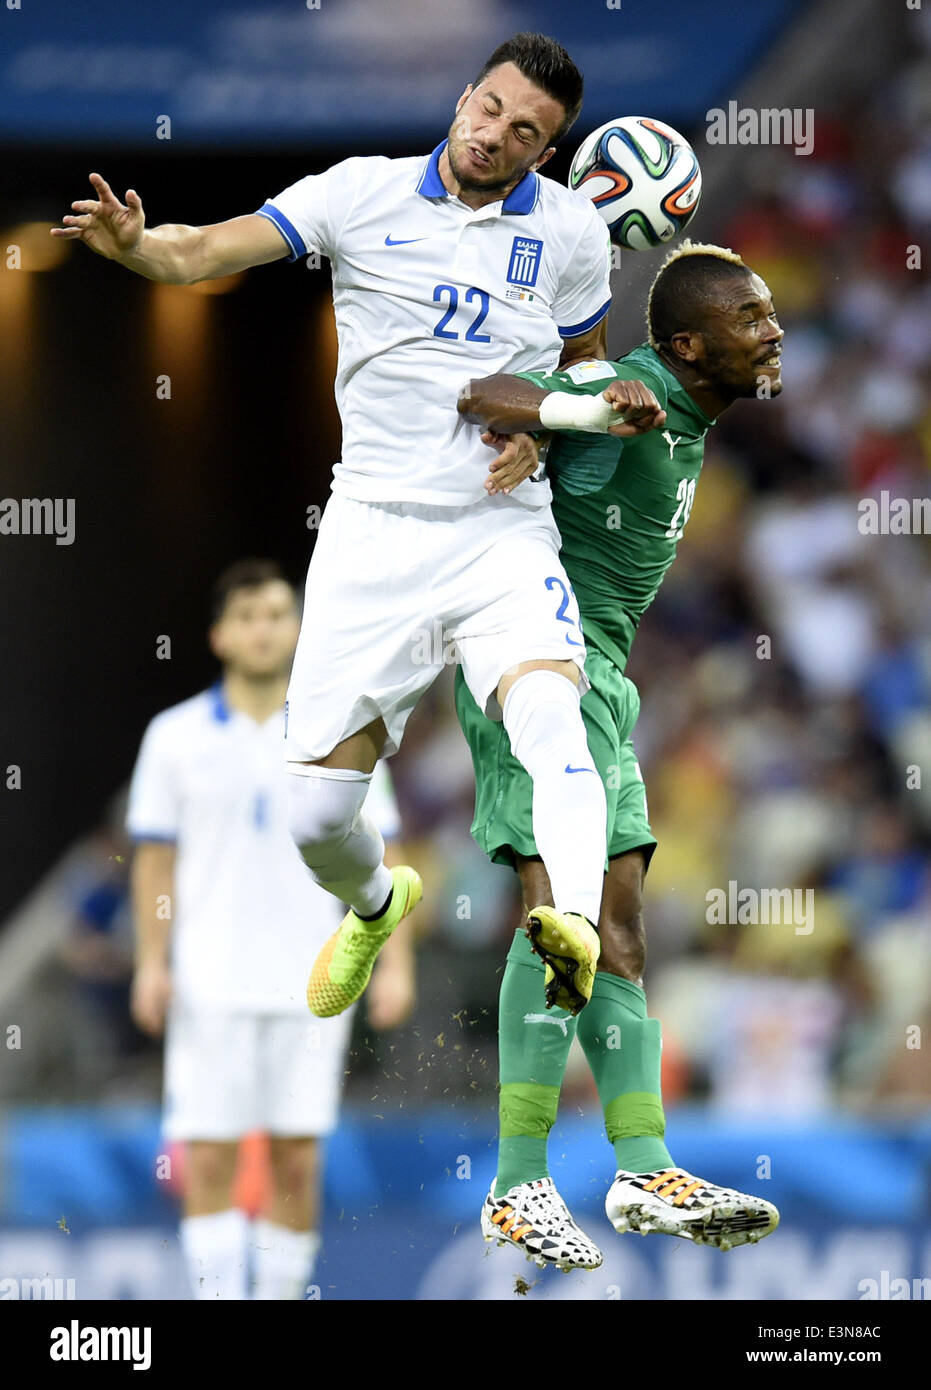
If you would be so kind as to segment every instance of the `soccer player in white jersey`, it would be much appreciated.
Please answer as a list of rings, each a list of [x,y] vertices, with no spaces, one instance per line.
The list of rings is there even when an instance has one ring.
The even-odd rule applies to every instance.
[[[351,1013],[309,1021],[301,989],[296,987],[323,941],[339,926],[340,905],[314,883],[289,834],[287,784],[282,757],[285,689],[299,627],[296,594],[270,561],[242,561],[217,581],[210,644],[224,671],[216,686],[161,713],[148,725],[132,780],[127,822],[135,844],[132,877],[137,953],[131,1007],[137,1024],[154,1036],[166,1032],[164,1133],[168,1139],[188,1143],[181,1240],[196,1298],[237,1298],[274,1299],[304,1298],[319,1241],[320,1141],[336,1124]],[[368,997],[370,1021],[383,1028],[403,1021],[413,1002],[412,956],[406,923],[382,953]],[[271,1206],[252,1226],[233,1202],[233,1182],[240,1138],[257,1128],[270,1134]],[[399,827],[388,771],[382,766],[372,791],[372,816],[389,839]]]
[[[606,799],[587,744],[579,706],[584,679],[584,647],[576,602],[560,562],[548,482],[528,480],[508,494],[493,491],[481,429],[456,414],[457,391],[469,378],[603,356],[610,267],[608,232],[589,200],[539,173],[580,110],[583,80],[563,47],[544,35],[520,34],[498,47],[459,98],[447,139],[428,156],[351,158],[284,190],[253,214],[205,227],[166,225],[147,232],[139,195],[131,189],[122,205],[99,175],[90,175],[98,197],[77,202],[56,235],[83,239],[94,250],[151,279],[188,284],[310,251],[330,258],[339,347],[336,395],[343,425],[343,451],[309,568],[302,627],[288,694],[287,755],[291,776],[292,829],[317,880],[352,908],[315,963],[308,989],[310,1008],[321,1017],[348,1007],[364,990],[379,949],[422,893],[414,870],[385,867],[381,837],[363,806],[376,760],[398,748],[409,713],[444,664],[449,638],[479,707],[504,723],[513,752],[533,780],[533,830],[556,903],[530,912],[529,930],[547,965],[550,1001],[576,1012],[589,1000],[600,946],[597,930],[606,846]],[[620,433],[643,433],[662,418],[656,398],[640,382],[617,405]]]

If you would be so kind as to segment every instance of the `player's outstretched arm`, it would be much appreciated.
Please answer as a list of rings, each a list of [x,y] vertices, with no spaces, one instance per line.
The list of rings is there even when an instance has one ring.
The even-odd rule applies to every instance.
[[[507,374],[499,374],[469,382],[460,392],[458,410],[466,419],[480,424],[500,435],[542,429],[551,431],[568,430],[610,434],[622,437],[634,436],[658,427],[665,421],[665,414],[653,392],[640,381],[614,381],[602,393],[582,394],[558,390],[550,391],[522,378]]]
[[[149,279],[164,283],[189,284],[219,277],[286,257],[290,250],[271,221],[254,213],[203,227],[169,224],[147,230],[141,199],[133,189],[127,191],[125,205],[119,201],[101,175],[92,173],[89,177],[98,197],[72,202],[72,213],[63,218],[61,227],[51,228],[52,237],[82,241],[95,253],[112,260]]]

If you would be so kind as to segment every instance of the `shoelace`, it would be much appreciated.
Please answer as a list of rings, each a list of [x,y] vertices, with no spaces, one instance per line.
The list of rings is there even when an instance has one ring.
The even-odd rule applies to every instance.
[[[703,1182],[694,1195],[695,1199],[703,1203],[724,1199],[729,1201],[739,1198],[741,1194],[736,1189],[732,1189],[722,1186],[710,1186]],[[700,1181],[693,1175],[686,1173],[684,1169],[679,1171],[689,1183]]]
[[[340,943],[341,949],[352,955],[364,955],[370,952],[373,938],[377,934],[359,925],[351,924],[343,930]]]
[[[361,929],[354,926],[349,926],[344,932],[340,942],[340,946],[343,951],[350,955],[354,955],[359,954],[359,948],[365,944],[365,937]]]
[[[538,1191],[527,1198],[527,1206],[534,1217],[548,1221],[554,1220],[578,1229],[564,1201],[553,1188]]]

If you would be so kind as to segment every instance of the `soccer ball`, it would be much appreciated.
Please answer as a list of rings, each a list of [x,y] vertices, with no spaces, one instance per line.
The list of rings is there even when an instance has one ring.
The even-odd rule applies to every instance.
[[[702,182],[698,160],[690,145],[676,130],[659,120],[643,117],[624,117],[609,121],[590,134],[576,152],[569,172],[569,186],[589,197],[608,226],[612,240],[623,247],[641,250],[667,243],[687,226],[699,205]]]

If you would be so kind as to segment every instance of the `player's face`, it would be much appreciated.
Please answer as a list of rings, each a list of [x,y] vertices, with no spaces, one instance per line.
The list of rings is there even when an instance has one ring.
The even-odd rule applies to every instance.
[[[566,116],[562,105],[526,78],[512,62],[493,68],[478,87],[466,89],[457,106],[457,113],[449,132],[447,153],[453,174],[462,187],[474,191],[483,192],[514,185],[531,168],[539,167],[552,152],[551,140]]]
[[[784,333],[775,314],[770,290],[758,275],[749,271],[745,279],[729,278],[722,280],[720,302],[709,313],[702,328],[705,355],[701,365],[708,381],[726,395],[736,397],[758,396],[762,378],[768,380],[768,393],[774,397],[782,391],[781,346]]]
[[[234,591],[230,596],[222,616],[211,630],[211,645],[215,654],[228,670],[251,679],[270,678],[288,673],[297,641],[299,622],[294,593],[285,581],[273,580],[256,587]]]

